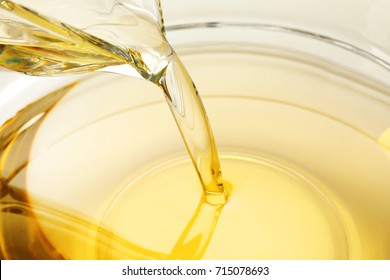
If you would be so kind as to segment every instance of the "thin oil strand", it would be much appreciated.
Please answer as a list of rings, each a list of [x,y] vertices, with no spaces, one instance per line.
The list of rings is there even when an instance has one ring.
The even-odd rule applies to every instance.
[[[29,32],[29,37],[39,41],[32,44],[28,42],[20,44],[0,43],[0,65],[9,69],[32,75],[46,76],[95,71],[105,69],[115,73],[126,74],[120,66],[127,64],[134,68],[145,79],[154,83],[163,89],[168,103],[195,167],[208,202],[212,204],[225,204],[228,194],[224,191],[218,155],[214,139],[207,116],[194,84],[183,66],[172,49],[172,56],[163,58],[164,67],[156,66],[156,69],[163,69],[156,73],[143,61],[142,56],[147,54],[129,49],[125,50],[73,27],[37,13],[10,1],[2,1],[0,7],[9,11],[43,28],[43,30],[30,29],[14,23],[12,27],[24,33]],[[159,33],[166,45],[169,45],[163,33]],[[45,33],[44,29],[51,30],[55,35]]]

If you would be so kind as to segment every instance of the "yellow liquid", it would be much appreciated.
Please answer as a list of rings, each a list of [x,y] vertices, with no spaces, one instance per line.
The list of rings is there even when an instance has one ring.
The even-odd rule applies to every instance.
[[[225,188],[232,193],[224,206],[206,203],[196,170],[188,156],[159,89],[144,81],[111,74],[94,75],[52,93],[26,108],[1,127],[1,207],[1,258],[102,259],[385,259],[390,258],[389,240],[390,222],[390,159],[388,131],[377,123],[373,125],[378,133],[374,136],[364,124],[359,127],[351,125],[357,115],[341,109],[351,106],[358,112],[383,115],[384,119],[388,118],[388,104],[379,100],[383,90],[365,85],[359,81],[289,57],[260,53],[234,53],[222,49],[217,53],[210,51],[189,53],[182,57],[200,90],[216,136],[224,177],[233,185],[225,184]],[[129,93],[146,93],[138,98],[129,98]]]
[[[144,19],[142,13],[137,14],[130,7],[127,11],[138,24],[137,28],[130,33],[130,38],[140,36],[144,38],[135,47],[137,51],[127,46],[118,46],[96,37],[86,32],[43,15],[10,1],[1,1],[0,8],[10,12],[10,16],[17,16],[28,21],[28,24],[11,21],[0,21],[6,31],[5,41],[0,44],[0,65],[11,70],[35,76],[47,76],[73,74],[97,71],[105,71],[140,78],[153,83],[163,91],[198,175],[208,202],[214,204],[225,204],[228,195],[223,187],[218,155],[208,119],[196,89],[186,70],[165,38],[163,25],[159,30],[158,24]],[[112,28],[110,32],[120,31],[120,25]],[[113,6],[113,14],[118,13]],[[141,43],[147,45],[144,50]]]

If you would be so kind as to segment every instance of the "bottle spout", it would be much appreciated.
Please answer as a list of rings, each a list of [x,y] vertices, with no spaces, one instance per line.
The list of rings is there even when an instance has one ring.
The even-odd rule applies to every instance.
[[[1,0],[0,5],[0,66],[32,75],[54,75],[72,73],[89,72],[118,65],[127,64],[138,70],[140,76],[144,78],[160,70],[163,58],[169,56],[173,51],[165,39],[160,0],[69,0],[65,2],[61,0],[37,0],[32,4],[30,0],[9,1]],[[29,49],[33,48],[37,57],[31,57],[31,53],[27,54]],[[88,56],[88,64],[83,60]],[[42,57],[48,58],[42,61]],[[91,64],[91,59],[95,61]]]

